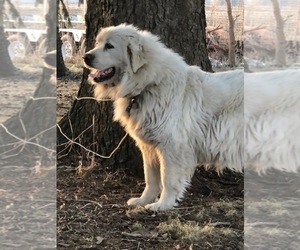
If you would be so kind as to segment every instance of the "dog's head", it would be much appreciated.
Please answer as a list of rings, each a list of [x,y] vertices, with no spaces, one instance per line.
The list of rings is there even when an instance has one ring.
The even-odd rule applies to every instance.
[[[130,25],[121,24],[122,25],[103,28],[98,35],[96,39],[95,48],[89,51],[83,56],[85,67],[91,70],[89,77],[91,82],[97,86],[101,85],[108,92],[112,92],[117,89],[121,82],[123,77],[129,78],[138,73],[139,69],[143,67],[146,63],[143,42],[143,37],[138,29]],[[111,98],[113,96],[108,94]]]

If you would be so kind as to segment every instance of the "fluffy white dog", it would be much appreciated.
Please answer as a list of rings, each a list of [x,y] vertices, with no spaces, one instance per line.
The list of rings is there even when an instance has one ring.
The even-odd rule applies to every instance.
[[[141,31],[130,25],[122,25],[105,28],[97,35],[95,48],[85,54],[84,58],[85,66],[91,70],[90,76],[91,83],[95,85],[95,96],[100,99],[110,97],[114,102],[114,119],[120,122],[128,132],[135,140],[143,155],[146,186],[141,197],[129,199],[128,205],[145,205],[146,209],[157,210],[164,210],[172,208],[182,198],[197,165],[208,165],[215,166],[218,171],[226,167],[238,171],[242,171],[243,159],[243,71],[240,70],[220,73],[208,73],[195,66],[190,66],[186,64],[183,58],[163,45],[156,36],[146,31]]]
[[[245,118],[245,169],[253,168],[259,172],[265,172],[268,168],[273,168],[290,172],[296,172],[300,167],[300,74],[300,70],[282,70],[249,74],[245,74],[245,102],[244,106]]]

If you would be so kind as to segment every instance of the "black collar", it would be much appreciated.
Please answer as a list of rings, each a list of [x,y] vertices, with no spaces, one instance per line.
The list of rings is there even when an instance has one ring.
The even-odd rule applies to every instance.
[[[134,97],[132,97],[129,101],[129,103],[126,109],[126,110],[128,114],[129,115],[130,115],[130,111],[133,109],[135,109],[139,108],[139,102],[138,104],[139,95],[138,95]]]

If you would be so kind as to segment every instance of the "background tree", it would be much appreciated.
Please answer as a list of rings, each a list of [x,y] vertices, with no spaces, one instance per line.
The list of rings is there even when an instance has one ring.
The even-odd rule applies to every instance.
[[[229,47],[228,62],[230,66],[234,66],[235,64],[235,36],[234,31],[235,21],[232,14],[232,7],[231,2],[230,0],[226,0],[227,10],[229,25]]]
[[[206,25],[204,0],[199,1],[197,0],[177,1],[171,0],[148,0],[134,1],[126,0],[122,1],[91,0],[87,1],[86,26],[86,42],[87,50],[93,48],[96,35],[101,27],[116,25],[126,22],[137,26],[141,29],[146,29],[160,36],[163,43],[185,57],[187,63],[199,65],[203,70],[212,71],[206,48],[206,40],[205,29]],[[89,150],[105,155],[107,155],[115,149],[125,133],[118,123],[113,122],[113,110],[111,102],[100,102],[90,99],[81,99],[79,98],[93,97],[93,87],[87,82],[88,72],[85,68],[78,95],[79,99],[75,100],[69,112],[58,124],[58,159],[62,159],[68,155],[80,155],[85,160],[91,159],[92,154],[75,145],[69,139],[81,144]],[[108,159],[98,159],[103,167],[116,168],[124,167],[133,170],[137,170],[136,166],[141,167],[140,155],[133,142],[130,138],[127,138],[117,152]]]
[[[0,67],[0,77],[5,77],[14,75],[15,69],[15,68],[8,53],[8,47],[9,43],[6,37],[6,35],[4,31],[4,3],[7,1],[10,6],[14,6],[13,5],[10,1],[4,0],[0,0],[0,56],[1,60]],[[14,11],[15,9],[14,7],[10,7],[11,11]]]
[[[59,27],[57,26],[56,34],[57,42],[57,76],[58,78],[66,75],[68,70],[67,69],[66,64],[65,66],[64,60],[62,54],[62,49],[61,51],[62,45],[62,41],[59,32]]]
[[[276,22],[276,43],[275,58],[275,62],[277,66],[286,66],[286,40],[284,32],[284,26],[285,22],[282,17],[281,15],[280,8],[278,1],[279,0],[271,0],[273,7],[273,11]]]
[[[68,11],[65,4],[63,0],[58,0],[56,1],[57,5],[57,28],[56,32],[57,42],[57,77],[61,77],[66,75],[67,73],[67,67],[66,67],[63,59],[62,50],[62,42],[61,37],[59,33],[59,28],[61,24],[60,21],[66,19],[69,25],[71,26],[71,19],[70,19]],[[64,28],[66,27],[62,27],[60,28]]]

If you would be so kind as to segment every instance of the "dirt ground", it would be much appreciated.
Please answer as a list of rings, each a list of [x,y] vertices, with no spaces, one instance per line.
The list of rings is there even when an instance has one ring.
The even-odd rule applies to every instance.
[[[67,162],[61,162],[57,170],[57,243],[58,249],[182,249],[243,249],[244,212],[243,197],[243,177],[227,171],[220,177],[214,172],[210,172],[198,169],[193,179],[192,184],[184,199],[177,208],[167,212],[150,212],[141,207],[131,208],[126,205],[126,201],[133,196],[138,196],[142,193],[144,186],[144,180],[130,175],[121,170],[116,172],[107,172],[97,165],[87,177],[78,174],[80,166],[71,165]],[[68,110],[77,93],[81,78],[80,69],[70,76],[58,80],[57,94],[58,98],[57,105],[57,121],[61,118]]]
[[[228,174],[218,178],[213,172],[198,171],[193,179],[192,185],[179,207],[167,212],[149,212],[142,208],[129,208],[125,203],[130,197],[140,195],[144,186],[143,180],[128,175],[121,171],[114,173],[107,173],[99,168],[86,178],[79,176],[76,172],[75,167],[64,167],[60,166],[57,173],[58,179],[57,185],[58,191],[57,195],[58,201],[57,205],[58,249],[243,249],[243,186],[241,178]]]
[[[0,161],[0,214],[1,218],[0,229],[0,249],[10,250],[25,249],[37,250],[46,249],[55,249],[56,245],[56,221],[55,217],[56,213],[56,191],[55,186],[56,182],[55,167],[54,165],[46,167],[38,165],[24,163],[24,159],[19,159],[19,165],[14,158],[14,164],[9,161]],[[38,157],[35,162],[39,162]]]
[[[15,77],[0,78],[0,97],[1,95],[0,104],[1,107],[0,112],[0,123],[4,122],[9,118],[16,114],[24,105],[28,99],[32,96],[39,82],[41,73],[41,69],[32,72],[24,71],[19,71]]]

